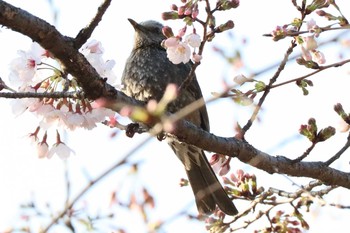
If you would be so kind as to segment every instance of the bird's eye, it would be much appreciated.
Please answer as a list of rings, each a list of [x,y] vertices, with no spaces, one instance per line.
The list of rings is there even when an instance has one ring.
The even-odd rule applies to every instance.
[[[153,27],[149,29],[151,30],[150,31],[153,33],[161,33],[161,29],[158,27]]]

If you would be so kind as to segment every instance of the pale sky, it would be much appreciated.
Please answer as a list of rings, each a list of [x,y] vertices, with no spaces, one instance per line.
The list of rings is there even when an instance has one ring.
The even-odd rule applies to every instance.
[[[0,186],[2,191],[0,195],[0,232],[6,227],[17,222],[19,204],[28,201],[33,197],[42,204],[49,202],[54,210],[61,210],[64,197],[64,163],[58,158],[47,160],[38,160],[34,149],[26,138],[27,134],[34,131],[37,125],[37,119],[30,114],[25,114],[15,118],[11,112],[10,100],[0,99],[2,115],[0,139],[2,151],[0,158]],[[306,139],[300,139],[276,148],[281,142],[297,135],[299,126],[306,123],[310,117],[316,117],[320,128],[330,125],[337,127],[339,119],[332,109],[335,103],[342,102],[344,107],[350,110],[350,102],[348,96],[348,78],[350,67],[347,65],[336,70],[332,69],[312,79],[315,87],[310,89],[310,95],[306,97],[302,96],[302,91],[293,84],[272,91],[261,114],[261,123],[256,122],[247,135],[247,140],[258,149],[273,154],[281,154],[294,158],[300,155],[309,145]],[[83,199],[93,200],[90,209],[98,211],[108,206],[110,192],[122,186],[127,187],[143,182],[156,196],[156,211],[151,217],[155,220],[160,216],[166,219],[189,205],[195,215],[196,209],[190,188],[180,188],[178,182],[185,174],[181,164],[165,143],[153,140],[132,157],[132,161],[143,161],[139,175],[125,180],[127,167],[115,172],[89,192]],[[233,32],[236,43],[247,37],[247,46],[244,50],[244,59],[251,71],[257,71],[282,59],[290,40],[275,42],[261,35],[272,31],[275,26],[290,22],[295,17],[299,16],[291,5],[291,1],[260,1],[246,0],[241,2],[241,6],[235,10],[218,14],[216,21],[224,23],[224,19],[231,19],[236,23]],[[91,131],[78,130],[72,133],[67,133],[66,143],[75,150],[75,155],[68,159],[67,163],[70,169],[72,193],[76,193],[88,183],[86,176],[95,177],[117,161],[147,136],[146,134],[129,139],[122,132],[114,139],[108,138],[112,130],[102,125]],[[116,63],[115,72],[119,79],[132,45],[133,30],[126,18],[138,21],[153,19],[161,21],[160,12],[169,10],[172,1],[152,0],[148,1],[114,1],[91,38],[101,41],[105,51],[104,59],[114,59]],[[56,1],[59,10],[57,26],[61,33],[74,37],[92,18],[100,1],[62,1]],[[229,100],[222,100],[208,106],[212,133],[222,136],[234,136],[234,124],[237,120],[241,125],[245,124],[252,110],[248,107],[238,107]],[[205,97],[209,98],[212,92],[222,90],[222,77],[232,83],[233,76],[239,73],[231,70],[208,46],[205,52],[203,61],[196,74]],[[6,82],[8,71],[8,65],[19,49],[26,50],[30,48],[30,40],[21,35],[2,28],[0,35],[1,64],[0,75]],[[329,225],[335,230],[349,229],[350,224],[346,217],[347,211],[328,208],[308,218],[311,228],[310,232],[319,232]],[[231,166],[233,170],[241,168],[247,172],[257,174],[259,184],[269,187],[293,189],[296,187],[287,178],[258,171],[233,159]],[[15,0],[7,2],[24,9],[52,23],[51,12],[45,1],[26,1]],[[316,148],[310,159],[321,160],[335,153],[346,140],[346,134],[338,134],[327,144],[323,144]],[[280,76],[283,81],[301,76],[309,71],[293,64]],[[165,227],[165,232],[181,232],[189,229],[185,220],[178,220]],[[350,195],[348,190],[341,189],[328,197],[331,203],[350,204],[341,194]],[[218,35],[214,44],[230,49],[237,48],[225,35]],[[335,61],[340,49],[324,48],[324,52],[329,62]],[[344,1],[339,3],[344,15],[350,17],[349,4]],[[205,232],[203,224],[190,224],[192,232]],[[348,171],[348,158],[334,165]],[[137,229],[137,215],[131,215],[135,224],[126,228],[133,232]],[[171,22],[161,22],[173,26],[174,32],[184,26]],[[237,207],[242,210],[249,203],[238,201]],[[129,215],[124,214],[117,224],[121,226]],[[267,82],[271,76],[269,72],[261,79]],[[350,153],[345,153],[343,157],[348,157]],[[292,177],[295,182],[299,184],[297,179]],[[318,104],[322,98],[322,105]]]

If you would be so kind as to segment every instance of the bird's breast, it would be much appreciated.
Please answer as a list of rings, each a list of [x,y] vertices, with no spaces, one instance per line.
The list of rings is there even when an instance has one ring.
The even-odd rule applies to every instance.
[[[166,55],[165,51],[160,51],[149,49],[141,49],[143,50],[133,52],[128,59],[124,70],[122,78],[122,82],[124,87],[124,92],[128,95],[143,101],[151,99],[160,100],[164,93],[166,86],[171,82],[170,78],[168,61],[166,59]]]

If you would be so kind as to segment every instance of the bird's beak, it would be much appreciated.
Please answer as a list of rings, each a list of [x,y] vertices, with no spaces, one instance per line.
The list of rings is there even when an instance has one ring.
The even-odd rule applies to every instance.
[[[128,18],[128,20],[134,28],[136,30],[140,30],[141,26],[140,28],[140,24],[138,24],[135,20]]]

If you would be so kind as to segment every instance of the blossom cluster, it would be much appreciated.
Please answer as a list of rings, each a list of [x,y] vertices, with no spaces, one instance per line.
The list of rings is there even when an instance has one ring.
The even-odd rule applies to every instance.
[[[187,26],[186,26],[180,30],[177,36],[173,35],[171,28],[167,27],[163,27],[163,32],[167,38],[167,39],[163,41],[163,45],[166,49],[168,58],[171,62],[175,64],[186,63],[190,61],[192,55],[193,62],[199,62],[202,58],[201,54],[196,54],[195,49],[201,45],[201,37],[197,34],[195,29],[193,29],[193,32],[184,37],[186,32]],[[195,51],[191,52],[191,46]]]
[[[87,99],[69,98],[62,98],[58,99],[50,98],[28,98],[26,99],[16,99],[11,103],[14,114],[19,115],[25,112],[30,112],[39,118],[38,126],[35,131],[29,135],[36,145],[39,158],[50,158],[55,154],[62,158],[67,158],[73,151],[61,140],[58,128],[65,130],[73,130],[77,128],[91,129],[95,127],[97,122],[101,122],[107,118],[114,118],[114,112],[106,108],[100,107]],[[51,54],[45,50],[37,43],[33,43],[29,51],[18,51],[19,56],[10,63],[10,73],[9,78],[11,86],[19,92],[47,93],[58,92],[78,92],[82,91],[78,85],[75,78],[69,74],[66,74],[64,70]],[[102,58],[103,50],[101,43],[93,40],[82,47],[81,52],[101,76],[107,78],[108,83],[115,84],[116,77],[112,70],[114,64],[113,60],[106,61]],[[56,139],[54,144],[50,147],[47,141],[48,131],[56,128]],[[41,130],[43,135],[41,141],[38,137]]]
[[[318,64],[324,64],[326,61],[325,57],[323,53],[316,48],[318,48],[318,44],[316,40],[318,37],[321,31],[320,27],[317,25],[315,20],[311,19],[306,22],[307,29],[308,33],[304,36],[296,36],[297,41],[301,46],[302,57],[303,63],[307,64],[310,61],[314,62]],[[277,26],[271,33],[274,41],[277,41],[286,37],[297,33],[297,28],[301,25],[301,21],[296,18],[291,25]]]
[[[297,58],[297,63],[305,66],[309,68],[313,68],[315,69],[319,68],[319,64],[324,64],[326,61],[324,54],[318,50],[318,44],[316,40],[319,37],[320,33],[328,30],[332,30],[335,25],[339,25],[339,28],[347,27],[349,23],[347,19],[343,15],[340,10],[335,1],[327,0],[313,0],[310,4],[305,7],[303,12],[304,16],[302,19],[296,18],[289,24],[278,26],[270,33],[274,41],[277,41],[284,38],[288,36],[294,37],[301,46],[301,50],[302,54],[301,58]],[[328,20],[333,22],[327,26],[321,27],[317,25],[315,20],[311,18],[311,19],[307,21],[303,18],[311,13],[315,13],[315,14]],[[339,15],[334,15],[323,10],[323,8],[327,8],[332,6],[338,11]],[[306,23],[307,31],[300,31],[301,28],[306,21]],[[300,10],[298,11],[302,11],[301,7],[297,6],[296,2],[293,4]]]
[[[319,35],[320,32],[319,27],[316,23],[315,20],[312,19],[307,22],[307,30],[308,30],[310,34],[306,36],[302,37],[302,44],[301,48],[302,52],[302,56],[305,61],[313,61],[319,64],[324,64],[326,61],[324,54],[317,49],[318,45],[316,39]]]
[[[173,20],[182,19],[186,24],[184,28],[180,29],[178,34],[175,37],[170,27],[163,27],[163,33],[167,38],[163,43],[163,45],[167,51],[168,59],[175,64],[186,63],[190,61],[192,54],[192,60],[198,64],[202,58],[202,53],[199,47],[203,47],[205,42],[210,41],[214,38],[216,33],[220,33],[233,28],[234,24],[232,20],[228,20],[226,23],[216,26],[216,21],[213,15],[214,11],[223,11],[238,7],[241,1],[237,0],[217,0],[216,6],[208,16],[206,20],[201,20],[198,18],[199,12],[199,1],[185,0],[181,0],[181,5],[171,4],[171,11],[162,13],[163,20]],[[205,39],[202,41],[200,36],[196,32],[194,25],[195,21],[201,22],[202,26],[209,29],[205,36]],[[187,26],[193,26],[193,32],[188,35],[184,38],[186,32]],[[193,52],[191,52],[191,47],[193,48]],[[194,51],[198,48],[198,52]],[[205,6],[206,9],[209,6]]]

